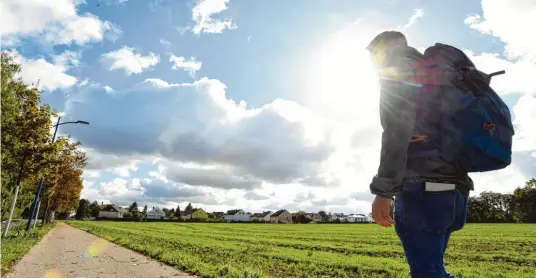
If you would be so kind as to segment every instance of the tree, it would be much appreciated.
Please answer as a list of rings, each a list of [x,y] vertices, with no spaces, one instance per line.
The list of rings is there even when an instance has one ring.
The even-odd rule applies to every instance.
[[[319,211],[319,215],[321,216],[323,221],[329,221],[329,215],[324,211]]]
[[[192,219],[196,220],[203,221],[207,219],[208,219],[208,215],[204,210],[198,209],[192,213]]]
[[[162,211],[164,212],[165,216],[169,216],[169,209],[165,208],[163,208]]]
[[[309,223],[313,220],[312,219],[308,214],[303,211],[300,211],[293,215],[293,222],[298,223]]]
[[[86,154],[78,149],[80,142],[71,143],[67,138],[61,137],[54,143],[50,163],[50,167],[53,171],[47,174],[46,177],[48,187],[43,188],[41,196],[45,206],[45,212],[43,216],[43,224],[46,221],[50,222],[56,211],[63,212],[68,212],[76,207],[76,202],[80,197],[80,193],[83,187],[83,178],[82,180],[83,169],[87,163]],[[98,202],[94,202],[93,206],[98,206]],[[96,214],[98,217],[98,210]]]
[[[129,207],[128,211],[131,212],[137,212],[139,211],[138,207],[137,202],[133,202],[133,204]]]
[[[193,212],[193,208],[190,202],[186,207],[184,211],[186,214],[191,214]]]
[[[97,201],[94,201],[94,202],[90,204],[91,216],[91,217],[97,218],[100,210],[101,210],[101,206],[99,205]]]
[[[175,209],[173,208],[169,210],[168,211],[166,214],[166,218],[171,219],[171,217],[175,215]]]
[[[80,198],[79,203],[76,213],[75,218],[79,220],[88,217],[90,214],[90,210],[89,201],[85,199],[81,199]]]
[[[526,183],[525,187],[521,188],[518,187],[514,192],[513,196],[514,198],[513,205],[514,203],[514,219],[518,222],[536,223],[536,179],[533,178]]]
[[[1,201],[2,219],[8,219],[8,225],[13,215],[17,216],[23,208],[29,207],[33,201],[36,185],[40,178],[44,177],[54,169],[48,168],[53,148],[51,141],[52,137],[50,133],[51,119],[55,114],[48,105],[40,104],[40,92],[32,85],[25,84],[19,79],[15,78],[21,70],[21,66],[14,62],[13,57],[9,51],[1,51],[1,101],[2,105],[1,114],[1,129],[2,133],[1,142],[1,156],[2,168],[1,177],[2,197]],[[77,200],[73,200],[75,209]],[[7,232],[7,227],[4,231],[4,236]]]
[[[181,214],[180,205],[177,205],[177,207],[175,211],[175,217],[179,220],[181,220]]]

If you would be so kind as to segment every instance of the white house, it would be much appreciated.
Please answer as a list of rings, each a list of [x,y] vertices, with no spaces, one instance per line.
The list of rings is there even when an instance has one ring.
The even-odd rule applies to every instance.
[[[115,205],[111,204],[110,205],[106,205],[103,209],[104,210],[99,211],[99,213],[98,217],[109,218],[123,218],[123,214],[127,213],[127,210]]]
[[[270,217],[275,213],[273,212],[269,212],[261,219],[266,222],[270,222]]]
[[[239,221],[244,222],[249,221],[251,220],[251,216],[250,214],[245,212],[242,210],[238,210],[235,214],[229,215],[225,215],[224,219],[225,217],[226,222],[237,222]]]
[[[161,209],[157,207],[153,207],[153,209],[147,212],[147,219],[160,219],[165,218],[165,214]]]
[[[334,213],[332,217],[332,219],[333,221],[338,220],[341,222],[344,222],[345,221],[347,216],[342,213]]]
[[[367,216],[366,216],[363,214],[351,214],[346,217],[346,220],[351,223],[364,223],[369,222]]]

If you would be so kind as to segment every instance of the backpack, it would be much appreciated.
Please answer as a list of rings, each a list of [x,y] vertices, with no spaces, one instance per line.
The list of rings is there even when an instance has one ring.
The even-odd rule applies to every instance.
[[[420,86],[420,92],[416,95],[417,111],[415,134],[408,149],[408,157],[412,158],[419,157],[438,156],[449,162],[453,163],[461,170],[467,172],[483,172],[496,170],[504,168],[511,164],[511,154],[512,140],[514,133],[510,112],[507,106],[494,90],[490,86],[491,78],[496,75],[505,73],[504,71],[488,74],[478,71],[472,61],[460,50],[451,46],[438,43],[426,49],[422,59],[413,66],[417,82]]]

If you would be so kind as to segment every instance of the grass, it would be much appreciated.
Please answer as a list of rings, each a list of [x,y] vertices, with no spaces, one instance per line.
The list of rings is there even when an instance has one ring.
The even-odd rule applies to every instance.
[[[10,228],[7,237],[1,239],[1,266],[2,274],[8,272],[15,262],[21,258],[25,254],[44,236],[54,227],[54,223],[48,224],[42,227],[32,228],[29,233],[25,233],[25,227],[22,226]]]
[[[260,224],[158,223],[111,222],[103,221],[70,221],[69,224],[198,276],[209,277],[409,277],[409,271],[404,259],[404,255],[393,229],[382,228],[376,225],[284,225]],[[468,224],[465,229],[453,235],[445,260],[448,271],[459,277],[536,277],[536,224]]]

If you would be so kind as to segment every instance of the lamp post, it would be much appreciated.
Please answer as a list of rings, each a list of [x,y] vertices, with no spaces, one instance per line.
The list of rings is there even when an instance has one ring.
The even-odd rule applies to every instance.
[[[31,227],[32,221],[34,219],[34,215],[39,214],[36,211],[37,206],[40,201],[40,197],[41,191],[43,186],[44,178],[42,177],[39,182],[36,196],[34,202],[32,206],[31,214],[29,217],[29,219],[26,227],[26,231],[29,231]],[[78,124],[89,125],[89,122],[85,121],[77,120],[79,121],[72,121],[60,123],[61,117],[58,117],[57,124],[53,126],[55,129],[52,140],[52,143],[54,143],[57,132],[60,125],[69,124]]]

